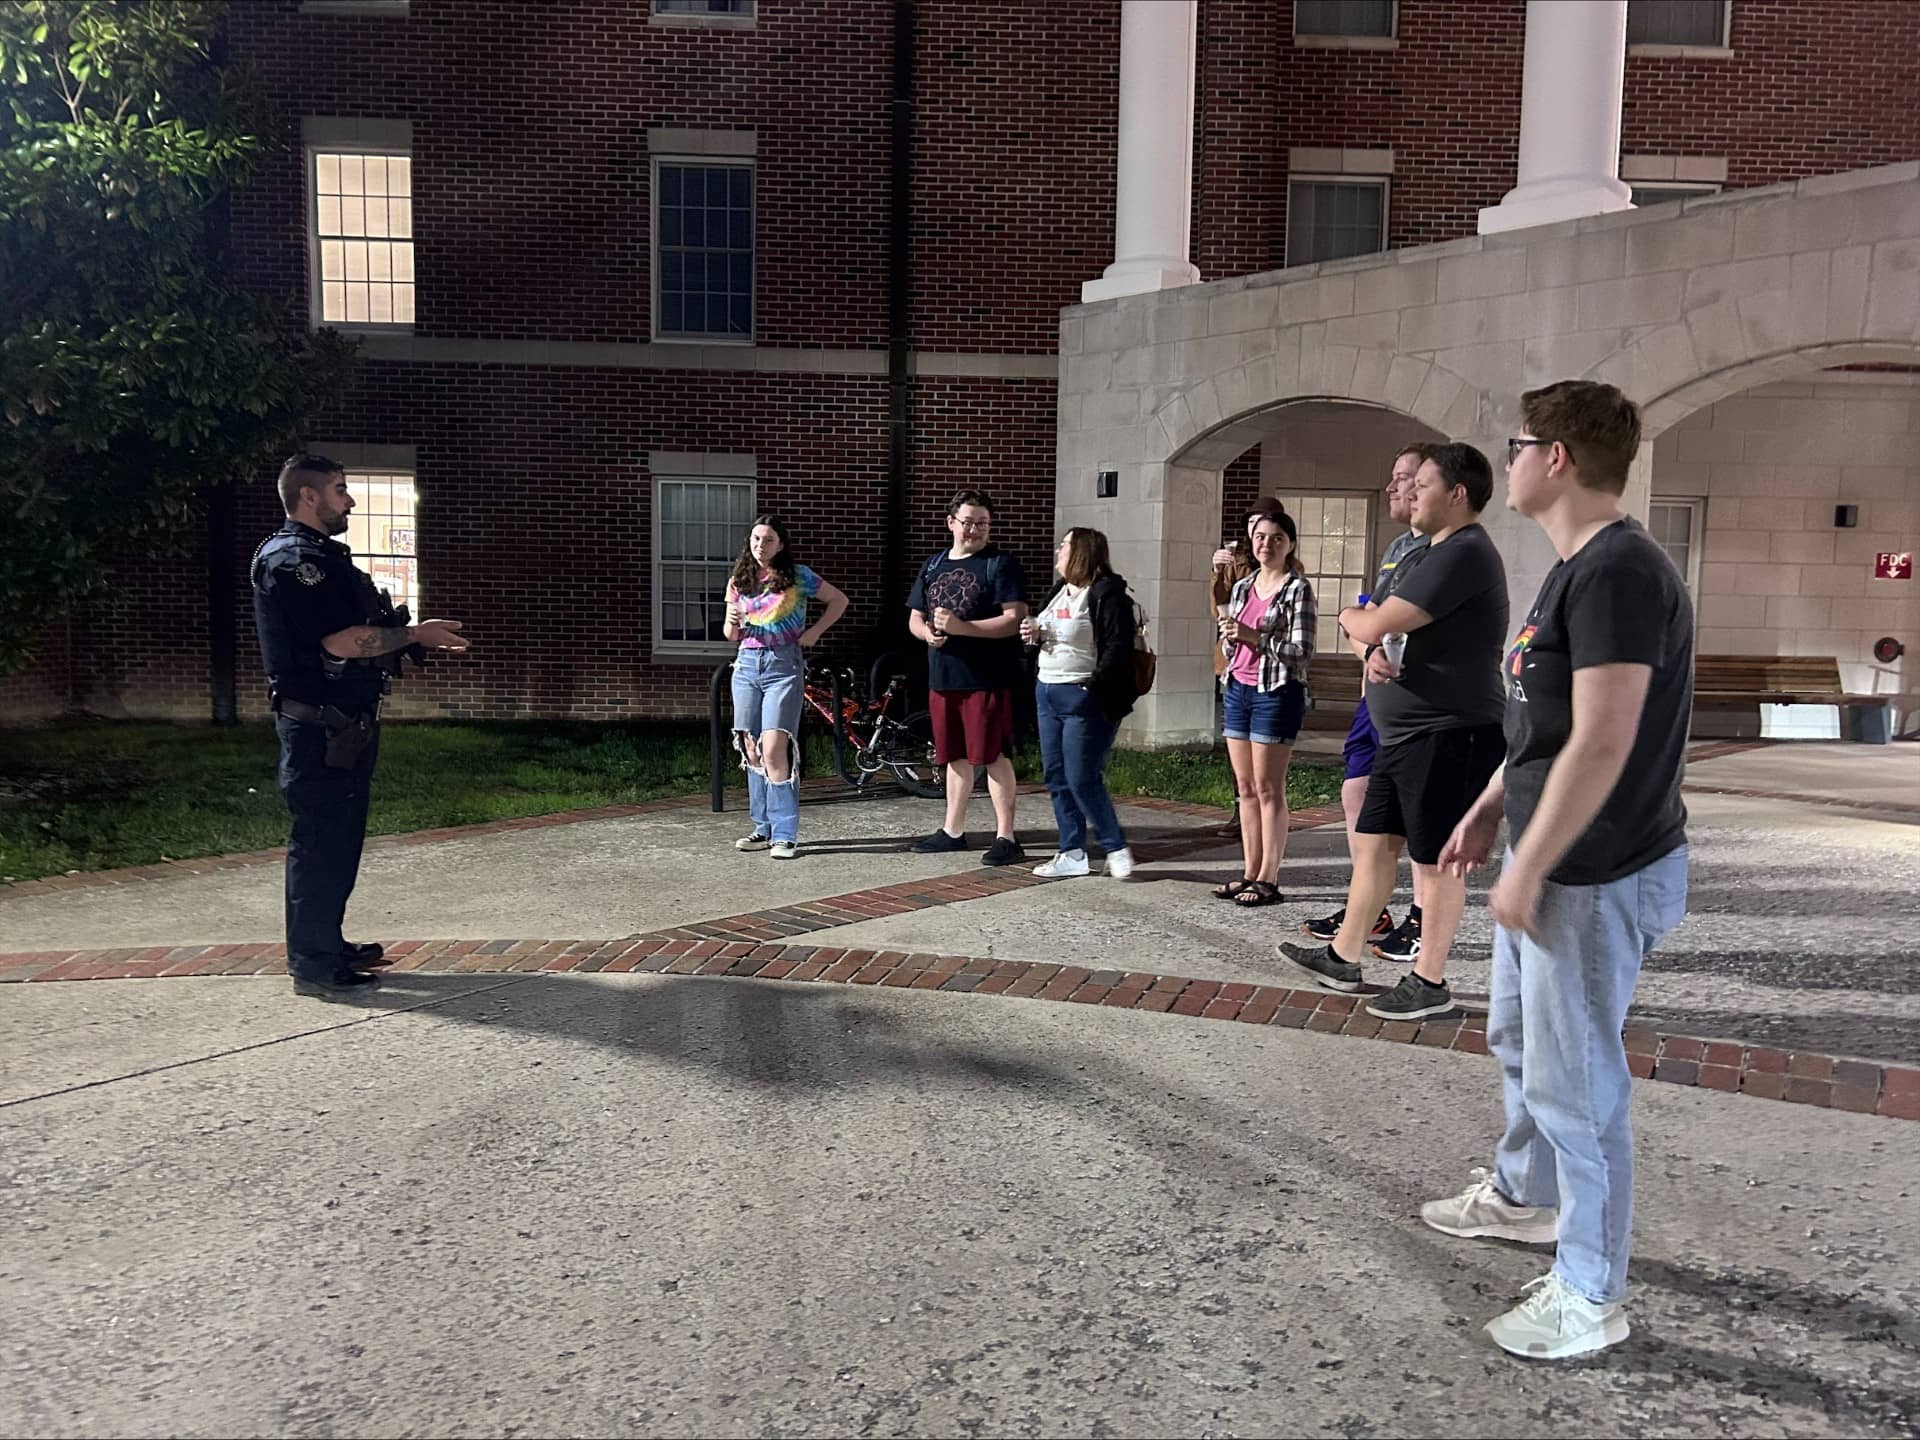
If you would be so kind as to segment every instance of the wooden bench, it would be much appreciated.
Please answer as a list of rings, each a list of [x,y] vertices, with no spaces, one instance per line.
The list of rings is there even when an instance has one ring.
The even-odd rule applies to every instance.
[[[1343,649],[1336,653],[1317,653],[1308,664],[1308,681],[1311,704],[1303,723],[1304,729],[1346,731],[1361,697],[1362,668],[1360,661]]]
[[[1695,732],[1700,734],[1703,711],[1713,723],[1735,725],[1734,733],[1761,734],[1765,727],[1758,707],[1765,705],[1833,707],[1841,716],[1840,734],[1847,738],[1880,738],[1874,735],[1861,736],[1857,718],[1843,712],[1883,710],[1892,702],[1890,696],[1849,694],[1843,690],[1836,658],[1829,656],[1696,655],[1695,666]]]

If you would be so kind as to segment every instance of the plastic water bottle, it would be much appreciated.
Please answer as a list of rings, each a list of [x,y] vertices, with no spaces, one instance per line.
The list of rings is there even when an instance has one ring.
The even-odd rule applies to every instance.
[[[1382,648],[1390,664],[1397,670],[1402,666],[1408,637],[1405,632],[1394,632],[1385,635],[1382,640]]]

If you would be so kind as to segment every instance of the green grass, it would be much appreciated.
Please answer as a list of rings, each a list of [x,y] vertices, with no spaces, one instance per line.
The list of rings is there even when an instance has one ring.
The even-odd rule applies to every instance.
[[[0,879],[15,880],[271,847],[285,842],[286,816],[273,780],[277,745],[271,728],[260,723],[231,728],[136,723],[80,723],[33,731],[0,731]],[[705,792],[709,780],[706,725],[527,723],[396,723],[384,731],[369,828],[375,834],[466,824]],[[1109,764],[1108,781],[1116,797],[1143,795],[1225,805],[1232,799],[1225,757],[1173,752],[1117,752]],[[1289,789],[1294,807],[1323,804],[1338,794],[1339,776],[1326,766],[1296,763]],[[807,775],[831,775],[830,742],[817,732],[807,736]],[[1030,745],[1018,764],[1022,779],[1039,780],[1039,752]]]

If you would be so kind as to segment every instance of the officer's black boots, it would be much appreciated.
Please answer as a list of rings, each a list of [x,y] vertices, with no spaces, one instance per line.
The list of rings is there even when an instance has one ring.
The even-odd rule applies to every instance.
[[[296,975],[293,980],[294,990],[297,995],[330,1000],[348,998],[369,992],[378,986],[380,980],[376,975],[343,969],[324,979]]]
[[[346,963],[349,969],[362,972],[380,969],[392,963],[386,958],[383,946],[376,942],[356,944],[348,941],[345,952]]]

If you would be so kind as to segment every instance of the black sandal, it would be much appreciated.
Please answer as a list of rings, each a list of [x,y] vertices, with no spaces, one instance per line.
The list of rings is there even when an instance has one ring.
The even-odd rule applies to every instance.
[[[1240,878],[1215,887],[1211,891],[1214,898],[1232,901],[1256,882],[1245,878]]]
[[[1233,903],[1246,908],[1251,908],[1280,903],[1282,898],[1277,886],[1268,882],[1255,880],[1247,882],[1244,888],[1234,896]]]

